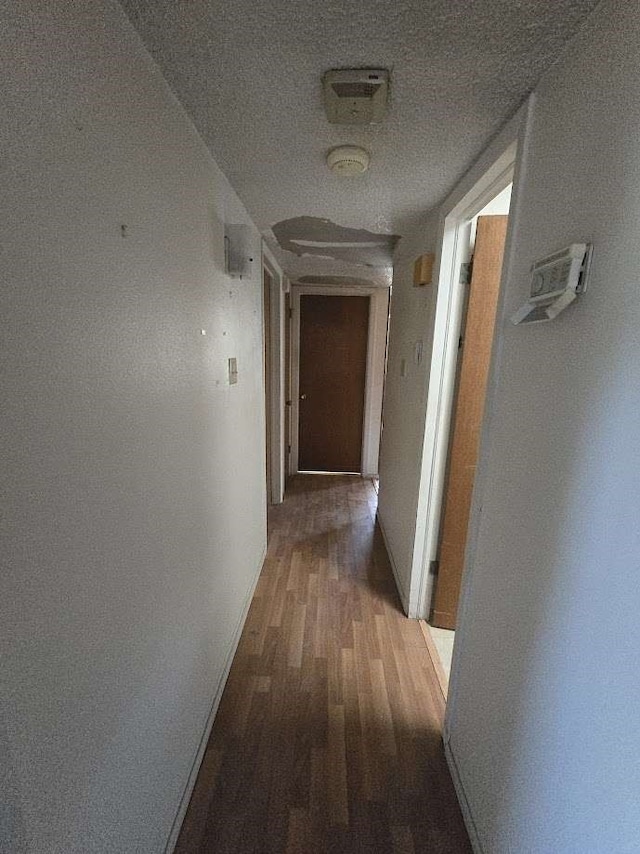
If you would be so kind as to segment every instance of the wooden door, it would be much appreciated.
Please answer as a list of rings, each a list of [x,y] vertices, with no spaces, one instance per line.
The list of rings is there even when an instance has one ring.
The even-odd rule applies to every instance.
[[[461,363],[450,450],[448,480],[445,495],[438,572],[431,623],[436,626],[451,629],[455,627],[463,569],[473,486],[475,477],[488,374],[494,331],[496,310],[501,275],[508,216],[484,216],[478,218],[472,274],[463,343],[460,355]]]
[[[370,297],[348,296],[302,295],[300,299],[299,426],[299,452],[298,469],[304,471],[360,472],[362,447]]]

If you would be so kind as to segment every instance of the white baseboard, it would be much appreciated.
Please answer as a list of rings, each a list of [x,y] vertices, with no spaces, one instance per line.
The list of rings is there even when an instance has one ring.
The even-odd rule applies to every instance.
[[[165,849],[165,854],[173,854],[189,804],[208,742],[217,711],[239,642],[256,586],[266,558],[267,550],[265,546],[250,588],[246,597],[241,614],[234,633],[216,689],[202,736],[195,755],[191,770]]]
[[[484,850],[482,846],[459,772],[453,751],[449,740],[444,742],[444,751],[463,816],[464,821],[474,853],[475,854],[484,854]]]
[[[401,581],[387,537],[384,528],[382,520],[378,510],[377,517],[377,521],[379,525],[384,543],[390,563],[398,591],[405,614],[409,614],[409,607],[408,609],[409,600],[404,587]]]

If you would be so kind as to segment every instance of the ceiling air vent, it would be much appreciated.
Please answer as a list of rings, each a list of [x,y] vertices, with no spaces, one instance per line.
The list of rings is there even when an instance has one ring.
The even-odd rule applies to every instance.
[[[387,107],[389,84],[389,71],[382,69],[347,69],[345,70],[330,70],[323,76],[323,90],[325,110],[330,123],[351,125],[376,123],[382,121]]]

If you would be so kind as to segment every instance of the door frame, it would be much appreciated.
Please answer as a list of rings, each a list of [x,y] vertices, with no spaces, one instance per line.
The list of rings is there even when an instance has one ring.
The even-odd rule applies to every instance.
[[[265,432],[269,439],[269,446],[266,450],[270,463],[270,485],[267,496],[267,504],[278,504],[283,501],[285,485],[285,368],[285,324],[286,320],[285,301],[286,280],[275,259],[263,241],[261,264],[262,299],[264,303],[264,281],[263,271],[265,267],[271,277],[270,300],[270,318],[269,341],[264,343],[270,354],[269,400],[264,389],[265,407]],[[266,384],[266,376],[263,368],[263,380]],[[263,305],[263,329],[264,327],[264,304]],[[267,418],[269,430],[266,429]]]
[[[431,599],[429,621],[431,625],[450,630],[455,629],[455,614],[449,609],[447,595],[451,591],[453,578],[460,580],[471,507],[471,496],[478,464],[479,442],[487,390],[490,358],[497,327],[497,306],[500,289],[509,214],[485,214],[484,209],[466,223],[477,225],[473,246],[463,254],[474,259],[470,281],[462,286],[464,295],[458,348],[456,356],[456,366],[438,540],[438,570]],[[469,421],[469,406],[476,407],[480,418],[476,431]],[[478,312],[493,306],[493,311],[479,324]],[[462,487],[460,482],[472,469],[472,478]],[[462,529],[455,526],[466,517],[466,524]],[[494,273],[488,277],[487,264],[492,265]],[[455,606],[457,613],[458,595]]]
[[[289,457],[289,475],[298,472],[299,446],[299,392],[300,322],[300,296],[305,295],[350,296],[370,296],[370,302],[365,389],[361,467],[363,477],[377,476],[381,427],[387,328],[389,305],[389,289],[375,286],[305,285],[291,284],[291,451]]]
[[[263,373],[265,416],[265,461],[267,500],[271,502],[273,490],[273,463],[271,453],[273,445],[271,434],[273,427],[272,408],[271,408],[273,393],[271,387],[273,373],[271,368],[272,350],[271,344],[272,334],[271,302],[273,277],[272,268],[263,260],[261,271],[262,275],[262,307],[263,329]]]
[[[503,285],[513,248],[511,236],[514,228],[518,180],[517,169],[531,102],[518,113],[489,147],[474,167],[442,207],[438,234],[436,266],[437,294],[432,352],[425,421],[412,566],[407,611],[409,617],[428,620],[434,589],[433,565],[437,558],[452,415],[460,329],[464,299],[464,287],[460,282],[461,265],[465,259],[466,248],[464,239],[468,223],[499,193],[513,183],[513,191],[496,319],[499,324]],[[485,403],[485,422],[480,435],[485,436],[487,406],[490,401],[496,338],[498,329],[496,324],[493,350]]]

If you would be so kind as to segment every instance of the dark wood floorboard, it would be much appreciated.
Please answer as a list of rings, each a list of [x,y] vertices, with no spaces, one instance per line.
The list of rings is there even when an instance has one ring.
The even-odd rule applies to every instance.
[[[442,695],[419,624],[403,615],[386,553],[375,519],[377,497],[371,483],[356,477],[300,476],[291,479],[284,504],[271,509],[269,548],[176,849],[177,854],[380,854],[470,854],[471,850],[443,753],[441,731],[444,710]]]

